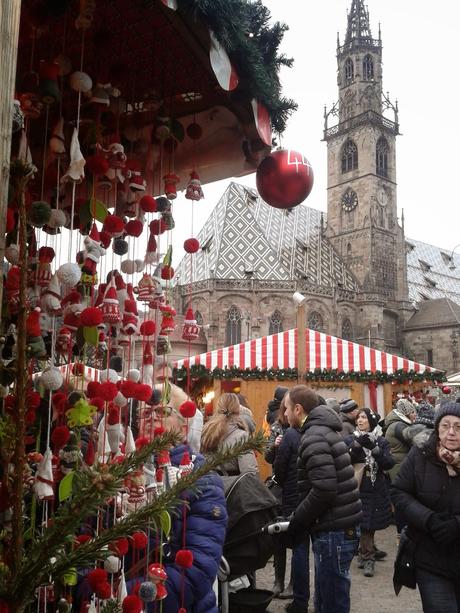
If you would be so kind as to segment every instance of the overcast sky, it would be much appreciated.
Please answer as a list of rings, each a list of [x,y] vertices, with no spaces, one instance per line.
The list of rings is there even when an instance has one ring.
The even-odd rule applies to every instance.
[[[397,140],[398,215],[404,208],[406,236],[436,245],[448,250],[460,243],[459,151],[460,143],[460,121],[458,117],[460,78],[458,45],[460,22],[460,1],[452,0],[368,0],[372,35],[376,38],[380,21],[383,41],[383,86],[393,100],[398,99],[401,136]],[[300,151],[311,161],[315,174],[315,186],[305,204],[326,212],[326,144],[321,142],[323,127],[323,109],[325,104],[329,107],[338,97],[336,81],[336,36],[339,31],[342,42],[346,29],[346,14],[352,0],[263,0],[275,19],[287,23],[289,30],[285,35],[281,50],[295,59],[293,69],[282,69],[281,78],[285,95],[296,100],[299,109],[291,118],[282,139],[282,146]],[[195,233],[203,225],[229,182],[223,181],[204,186],[205,200],[195,205]],[[183,240],[189,236],[188,224],[179,213],[181,196],[176,202],[175,263],[181,255]],[[255,186],[255,174],[237,180],[251,186]]]

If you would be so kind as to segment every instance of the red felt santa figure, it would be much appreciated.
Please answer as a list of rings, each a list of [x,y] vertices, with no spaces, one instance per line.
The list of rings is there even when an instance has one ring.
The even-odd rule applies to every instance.
[[[63,326],[59,330],[56,336],[55,349],[57,355],[68,356],[70,353],[72,345],[72,333],[70,329]]]
[[[115,285],[111,284],[107,290],[104,297],[101,307],[100,307],[103,314],[103,319],[104,323],[111,325],[115,325],[120,323],[121,319],[119,305]]]
[[[43,246],[38,249],[38,264],[36,277],[37,285],[41,287],[47,287],[49,284],[52,276],[51,269],[51,263],[55,256],[55,252],[53,248],[49,247]]]
[[[85,249],[85,256],[82,267],[82,271],[88,275],[93,276],[96,274],[98,264],[101,256],[105,255],[106,251],[100,244],[100,236],[96,224],[93,225],[89,235],[85,237],[84,241]]]

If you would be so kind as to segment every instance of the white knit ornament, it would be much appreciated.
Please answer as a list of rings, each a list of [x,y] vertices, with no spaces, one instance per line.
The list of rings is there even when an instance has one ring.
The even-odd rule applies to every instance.
[[[43,371],[40,377],[40,382],[44,388],[48,390],[55,391],[61,388],[63,384],[64,380],[62,374],[58,368],[50,367]]]
[[[134,260],[134,261],[136,269],[136,272],[142,272],[145,268],[145,261],[140,259],[139,259]]]
[[[63,284],[70,288],[76,286],[80,282],[81,276],[81,270],[77,263],[66,263],[61,265],[57,272],[58,277],[62,284]]]
[[[111,369],[106,369],[100,372],[100,374],[99,381],[102,383],[108,381],[115,383],[118,381],[118,374],[115,370]]]
[[[139,370],[137,369],[130,369],[127,374],[127,379],[136,383],[139,382],[141,375]]]
[[[13,265],[17,265],[19,261],[19,249],[17,245],[13,244],[11,245],[5,249],[5,257],[9,263]]]
[[[137,268],[136,266],[136,262],[133,260],[128,259],[121,262],[120,268],[123,273],[126,274],[130,275],[135,273]]]
[[[127,425],[125,436],[125,454],[128,455],[135,452],[136,448],[134,438],[131,427]]]
[[[50,220],[49,220],[47,225],[52,228],[59,228],[65,226],[68,220],[68,216],[63,210],[59,209],[52,209],[51,214]]]
[[[120,392],[118,392],[113,401],[114,405],[118,406],[119,407],[123,407],[127,405],[127,400],[124,395]]]
[[[104,561],[104,568],[108,573],[113,574],[117,573],[120,569],[121,565],[121,561],[118,557],[113,555],[109,555]]]
[[[69,82],[71,88],[75,91],[84,93],[89,92],[92,88],[92,81],[91,77],[87,74],[80,71],[76,71],[70,75]]]

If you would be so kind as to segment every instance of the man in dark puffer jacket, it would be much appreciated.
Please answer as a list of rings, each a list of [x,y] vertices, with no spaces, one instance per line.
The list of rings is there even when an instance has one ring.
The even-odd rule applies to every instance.
[[[339,417],[326,406],[322,406],[316,392],[303,385],[298,385],[291,389],[285,400],[286,414],[291,425],[298,423],[302,436],[298,452],[297,472],[298,480],[299,503],[290,521],[289,532],[295,540],[311,534],[315,559],[315,610],[319,613],[350,613],[350,569],[351,562],[358,549],[359,533],[358,527],[362,514],[359,492],[348,450],[340,434],[342,427]]]

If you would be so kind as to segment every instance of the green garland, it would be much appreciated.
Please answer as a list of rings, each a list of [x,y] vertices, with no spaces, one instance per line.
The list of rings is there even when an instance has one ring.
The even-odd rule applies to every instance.
[[[335,369],[322,369],[318,368],[313,371],[305,372],[304,381],[317,382],[344,382],[353,381],[360,382],[393,383],[407,384],[411,382],[419,382],[440,383],[446,381],[445,373],[440,371],[433,372],[429,371],[422,372],[398,370],[391,374],[380,371],[354,371],[346,372]],[[192,365],[190,369],[190,375],[193,380],[204,378],[226,380],[236,379],[249,380],[290,381],[297,380],[298,374],[296,368],[276,369],[278,368],[262,369],[257,367],[242,369],[237,367],[208,369],[202,365]],[[187,379],[187,370],[184,366],[174,371],[174,376],[177,381],[181,381]]]
[[[178,4],[181,12],[207,24],[228,53],[237,71],[240,81],[236,94],[246,93],[249,98],[256,98],[265,105],[270,115],[275,133],[280,133],[284,131],[288,117],[298,108],[296,102],[282,96],[278,73],[281,66],[292,67],[293,60],[278,52],[284,33],[288,29],[287,25],[277,22],[270,26],[270,11],[262,4],[261,0],[179,0]]]

